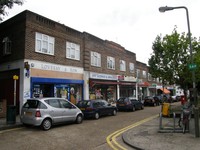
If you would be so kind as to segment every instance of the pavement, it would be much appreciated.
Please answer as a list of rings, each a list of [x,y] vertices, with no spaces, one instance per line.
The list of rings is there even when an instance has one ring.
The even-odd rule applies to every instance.
[[[183,134],[178,126],[178,118],[175,119],[175,129],[177,130],[174,130],[174,122],[173,118],[167,117],[162,117],[162,124],[160,121],[160,117],[157,117],[153,119],[140,125],[128,130],[122,134],[122,138],[124,142],[125,143],[131,147],[131,148],[139,150],[161,150],[159,149],[166,150],[199,150],[200,148],[200,137],[196,137],[195,133],[194,118],[191,118],[190,123],[190,132],[185,132],[187,133]],[[6,120],[6,118],[0,118],[0,131],[3,130],[15,128],[23,126],[22,125],[19,116],[17,116],[15,122],[11,123]]]
[[[8,119],[8,120],[7,122],[7,118],[3,117],[4,118],[0,118],[0,131],[3,130],[15,128],[23,126],[20,120],[20,118],[18,114],[17,116],[13,118],[13,117]]]
[[[178,125],[178,118],[175,119],[175,131],[174,128],[174,120],[173,118],[165,117],[162,118],[162,126],[160,126],[160,117],[158,117],[154,119],[144,123],[127,131],[122,134],[123,141],[127,144],[134,149],[141,150],[193,150],[199,150],[200,148],[200,137],[196,137],[195,133],[194,118],[191,118],[190,123],[190,131],[187,131],[184,135],[182,131],[182,130]]]

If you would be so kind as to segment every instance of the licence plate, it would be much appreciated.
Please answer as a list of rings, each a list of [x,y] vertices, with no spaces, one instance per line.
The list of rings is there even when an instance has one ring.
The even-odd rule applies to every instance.
[[[25,115],[30,116],[32,116],[32,112],[25,112]]]
[[[126,106],[123,104],[119,104],[119,106]]]
[[[85,108],[80,108],[80,110],[85,110]]]

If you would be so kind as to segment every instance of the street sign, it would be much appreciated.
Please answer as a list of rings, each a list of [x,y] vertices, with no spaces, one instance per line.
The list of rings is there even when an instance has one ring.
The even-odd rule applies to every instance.
[[[20,78],[16,75],[14,75],[13,78],[13,80],[18,80]]]
[[[190,70],[195,70],[197,68],[197,64],[196,64],[192,63],[194,64],[189,64],[188,66]]]

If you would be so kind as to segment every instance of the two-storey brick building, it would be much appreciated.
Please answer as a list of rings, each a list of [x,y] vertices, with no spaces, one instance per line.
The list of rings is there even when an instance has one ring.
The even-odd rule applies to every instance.
[[[27,10],[0,24],[0,84],[0,99],[6,99],[8,105],[13,105],[13,100],[16,96],[16,103],[19,108],[18,111],[27,98],[43,96],[44,97],[62,97],[66,98],[74,103],[82,99],[86,99],[103,98],[109,101],[113,101],[121,96],[137,96],[137,86],[141,87],[143,94],[149,94],[143,88],[148,88],[147,77],[140,78],[141,82],[137,84],[136,68],[147,73],[148,69],[146,65],[136,61],[136,54],[127,50],[120,45],[111,41],[101,39],[86,32],[80,32],[64,25]],[[16,89],[13,85],[13,76],[16,75],[20,78],[16,82]],[[12,93],[16,90],[16,94]]]

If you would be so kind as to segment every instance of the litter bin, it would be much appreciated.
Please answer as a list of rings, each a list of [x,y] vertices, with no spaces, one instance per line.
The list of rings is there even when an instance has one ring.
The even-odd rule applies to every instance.
[[[170,103],[163,103],[162,108],[162,115],[165,116],[169,116],[169,111]]]
[[[6,118],[7,124],[15,124],[16,122],[16,106],[12,105],[8,105],[7,107],[7,111],[6,115],[7,113]]]

